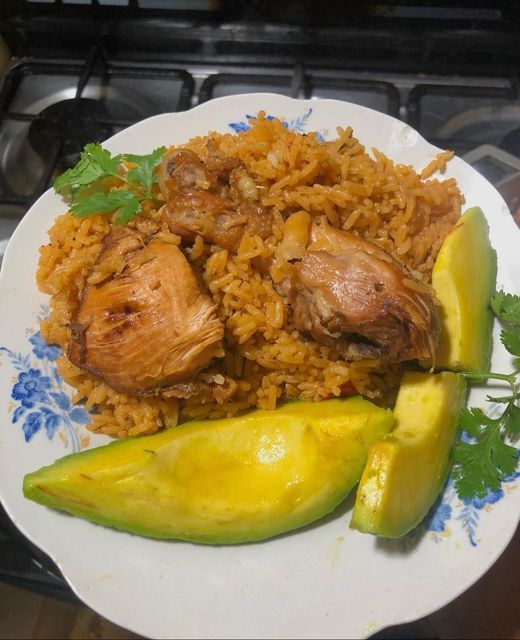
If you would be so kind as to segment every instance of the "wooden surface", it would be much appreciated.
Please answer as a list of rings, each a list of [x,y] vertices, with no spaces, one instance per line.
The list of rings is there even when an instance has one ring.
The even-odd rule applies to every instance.
[[[519,528],[507,549],[497,562],[482,579],[452,603],[429,617],[428,620],[439,639],[493,639],[502,640],[520,639],[520,530]]]
[[[102,618],[85,606],[67,603],[38,595],[0,583],[0,640],[7,640],[30,639],[30,640],[97,639],[131,640],[139,637],[111,623]]]
[[[444,640],[490,639],[495,640],[520,640],[520,528],[509,547],[499,560],[482,579],[454,602],[428,617],[411,625],[387,630],[382,637],[389,638],[439,638]],[[0,583],[0,640],[21,638],[55,640],[68,639],[135,639],[137,636],[105,620],[84,606],[65,603],[8,586]]]

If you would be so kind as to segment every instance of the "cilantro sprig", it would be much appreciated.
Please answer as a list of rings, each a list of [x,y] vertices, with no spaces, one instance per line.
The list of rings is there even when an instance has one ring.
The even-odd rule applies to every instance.
[[[66,171],[55,179],[54,190],[70,199],[70,210],[74,216],[85,217],[94,213],[116,213],[116,223],[123,224],[129,222],[142,212],[142,201],[149,200],[158,204],[153,194],[153,186],[157,178],[155,169],[161,161],[167,148],[161,147],[146,155],[122,154],[114,156],[99,144],[93,143],[86,145],[76,166]],[[116,177],[121,183],[121,188],[105,190],[102,180]],[[134,166],[127,171],[122,163],[130,163]]]
[[[463,409],[460,418],[460,427],[464,436],[455,446],[453,476],[458,495],[462,499],[483,498],[489,490],[497,491],[505,478],[515,472],[518,460],[516,448],[507,443],[507,438],[514,443],[520,436],[520,408],[517,403],[520,398],[519,386],[517,377],[520,372],[520,297],[500,291],[495,294],[490,303],[495,314],[506,327],[501,331],[500,340],[508,352],[513,356],[514,370],[509,374],[481,371],[461,372],[467,379],[479,382],[485,379],[499,380],[508,383],[511,393],[499,397],[487,396],[488,401],[503,405],[504,409],[497,418],[488,417],[480,408]]]

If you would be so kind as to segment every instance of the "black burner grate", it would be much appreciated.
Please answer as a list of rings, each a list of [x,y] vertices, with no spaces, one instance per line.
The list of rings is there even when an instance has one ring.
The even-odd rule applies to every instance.
[[[92,50],[84,64],[73,64],[59,61],[45,62],[28,61],[15,66],[6,77],[0,97],[0,139],[4,147],[0,169],[0,204],[28,206],[51,185],[55,175],[76,163],[80,152],[86,142],[100,142],[116,132],[144,118],[162,111],[180,111],[190,108],[194,85],[193,78],[185,70],[151,66],[143,67],[118,65],[108,62],[100,47]],[[28,104],[18,108],[21,90],[35,80],[40,80],[40,93],[34,96],[35,105],[41,103],[44,96],[52,93],[57,78],[68,78],[70,85],[75,85],[73,98],[59,99],[39,111]],[[147,100],[147,83],[162,84],[165,97],[161,104],[153,104]],[[113,86],[126,87],[130,97],[125,105],[122,99],[118,102],[112,100],[109,88]],[[95,100],[87,95],[96,93]],[[24,176],[24,170],[33,172]]]
[[[21,534],[12,523],[0,503],[0,581],[9,583],[15,586],[29,589],[35,592],[73,602],[78,602],[78,600],[67,584],[56,565],[42,552]]]
[[[284,69],[276,74],[276,68],[262,74],[254,73],[219,73],[208,76],[201,86],[199,94],[199,103],[213,98],[244,93],[267,91],[298,98],[331,98],[351,102],[372,108],[398,117],[400,102],[399,93],[395,86],[388,82],[355,78],[342,72],[333,74],[322,71],[305,71],[300,63],[292,69]]]
[[[17,205],[26,209],[50,185],[57,174],[75,163],[84,144],[103,140],[121,129],[149,116],[168,111],[180,111],[215,97],[255,91],[269,91],[300,98],[332,98],[354,102],[398,117],[414,126],[428,140],[439,146],[453,149],[460,155],[483,143],[498,145],[518,134],[520,126],[520,99],[517,78],[467,78],[356,71],[312,66],[311,62],[297,62],[291,65],[247,64],[238,65],[216,59],[212,65],[199,65],[179,61],[174,68],[164,63],[126,63],[107,59],[104,48],[100,45],[91,48],[84,63],[60,61],[25,61],[15,66],[6,77],[0,99],[0,207]],[[32,100],[23,99],[28,93]]]
[[[453,85],[430,85],[420,84],[414,87],[409,95],[408,106],[408,123],[421,132],[424,137],[437,146],[453,148],[460,156],[481,144],[494,144],[500,147],[514,131],[520,131],[520,95],[517,81],[510,81],[503,86]]]

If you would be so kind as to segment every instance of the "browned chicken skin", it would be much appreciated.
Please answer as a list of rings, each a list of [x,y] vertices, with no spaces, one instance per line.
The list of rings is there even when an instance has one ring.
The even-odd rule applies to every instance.
[[[240,204],[234,212],[226,211],[220,198],[209,193],[201,191],[173,196],[163,215],[171,232],[181,236],[182,240],[193,241],[198,234],[205,240],[233,252],[237,250],[244,233],[251,235],[258,235],[264,239],[271,234],[272,223],[269,215],[263,207],[247,201]]]
[[[431,295],[420,290],[421,286],[404,267],[376,245],[350,233],[335,229],[323,220],[321,225],[312,224],[312,241],[317,250],[307,250],[292,260],[291,277],[280,284],[280,289],[290,302],[293,311],[292,322],[298,330],[309,334],[320,343],[331,345],[340,339],[346,343],[346,355],[347,359],[376,358],[390,362],[398,362],[413,359],[432,358],[438,341],[439,321],[437,309]]]
[[[190,149],[168,151],[159,169],[159,187],[166,202],[162,219],[142,217],[136,221],[137,231],[127,227],[114,230],[106,237],[95,267],[84,288],[72,329],[67,355],[72,363],[106,382],[112,389],[138,396],[158,396],[183,401],[196,396],[201,403],[225,403],[239,391],[237,381],[209,366],[214,358],[223,355],[224,324],[218,318],[216,305],[203,288],[181,248],[166,240],[163,223],[186,244],[200,237],[231,252],[237,252],[245,234],[268,239],[273,233],[274,212],[259,204],[261,192],[238,158],[220,156],[210,144],[202,159]],[[251,260],[252,266],[286,298],[293,327],[324,345],[339,346],[345,360],[377,359],[383,362],[399,362],[414,359],[433,359],[439,335],[439,319],[433,296],[403,265],[373,243],[331,226],[324,218],[318,225],[307,211],[298,210],[286,218],[282,240]],[[340,388],[345,395],[357,392],[350,381]]]
[[[199,184],[207,180],[207,174],[203,164],[199,157],[193,151],[186,149],[179,149],[167,153],[162,162],[159,169],[159,182],[160,188],[164,196],[168,198],[169,192],[166,182],[173,179],[181,190],[190,189],[194,188]]]
[[[99,377],[116,390],[138,395],[151,395],[169,388],[180,382],[188,381],[222,350],[221,341],[224,332],[222,324],[217,318],[215,306],[207,294],[203,292],[188,262],[179,247],[159,239],[126,229],[109,234],[97,263],[122,255],[125,263],[123,270],[97,284],[86,285],[72,330],[68,351],[69,359],[78,366]]]
[[[173,152],[164,159],[161,168],[163,191],[168,203],[164,213],[164,217],[172,233],[179,234],[184,241],[193,242],[198,234],[207,241],[234,252],[236,251],[244,234],[257,235],[264,239],[270,236],[272,231],[272,218],[268,209],[249,200],[245,200],[235,208],[225,199],[209,191],[207,187],[219,185],[220,181],[227,182],[236,193],[241,172],[240,161],[236,158],[223,158],[211,154],[204,164],[193,151],[181,149]]]

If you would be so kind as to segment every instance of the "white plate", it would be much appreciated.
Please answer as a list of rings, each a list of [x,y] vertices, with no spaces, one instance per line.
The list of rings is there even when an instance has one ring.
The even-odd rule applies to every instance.
[[[35,277],[39,246],[47,241],[46,232],[57,215],[67,209],[61,199],[49,190],[36,202],[17,229],[6,252],[0,283],[0,362],[0,488],[2,501],[18,528],[54,559],[79,597],[101,615],[144,636],[186,638],[337,638],[367,636],[386,626],[419,618],[449,602],[476,581],[497,559],[516,530],[520,512],[520,490],[511,490],[519,483],[517,474],[506,482],[500,491],[466,505],[460,502],[449,485],[434,518],[400,542],[381,542],[348,529],[351,501],[319,525],[263,543],[228,547],[204,547],[181,542],[156,541],[116,532],[39,506],[22,498],[22,477],[79,446],[88,433],[82,425],[82,411],[73,412],[56,376],[54,362],[55,352],[37,341],[37,317],[48,298],[37,291]],[[375,146],[399,162],[423,168],[438,151],[410,127],[386,115],[353,104],[329,100],[298,101],[269,93],[228,97],[208,102],[190,111],[153,117],[117,134],[105,144],[113,152],[146,153],[163,144],[180,143],[210,130],[231,131],[248,125],[246,116],[261,109],[284,120],[298,131],[318,131],[325,137],[334,138],[336,126],[353,126],[355,134],[367,148]],[[446,175],[455,176],[469,206],[480,205],[489,219],[492,241],[499,254],[499,285],[512,292],[519,292],[520,236],[500,195],[483,177],[458,157],[450,162]],[[507,370],[511,362],[496,338],[493,359],[494,370]],[[484,404],[484,390],[473,390],[470,402]],[[106,437],[90,435],[90,447],[105,443]]]

